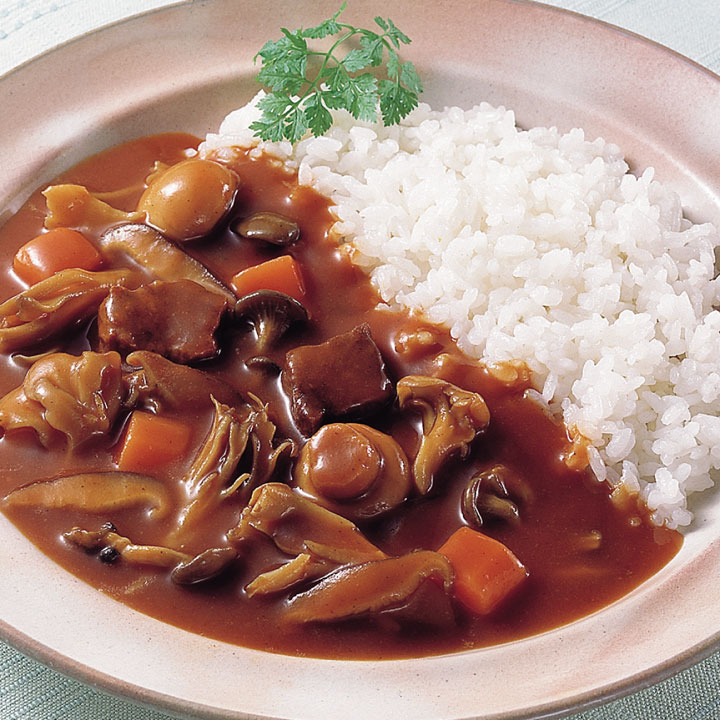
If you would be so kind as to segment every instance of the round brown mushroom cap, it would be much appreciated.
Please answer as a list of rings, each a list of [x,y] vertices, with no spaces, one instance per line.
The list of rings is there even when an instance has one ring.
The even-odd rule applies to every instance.
[[[198,158],[191,158],[171,166],[152,179],[139,201],[137,210],[146,213],[147,223],[172,240],[182,242],[207,235],[227,213],[232,204],[239,185],[239,179],[236,173],[225,166],[212,161]]]
[[[392,437],[364,424],[356,423],[331,423],[320,428],[303,447],[295,468],[294,479],[299,489],[324,507],[348,519],[361,520],[373,518],[394,509],[408,497],[412,486],[410,466],[404,451]]]

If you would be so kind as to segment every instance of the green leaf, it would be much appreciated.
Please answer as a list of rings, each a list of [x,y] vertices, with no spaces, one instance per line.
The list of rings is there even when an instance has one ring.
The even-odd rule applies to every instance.
[[[281,28],[281,31],[293,47],[299,50],[306,52],[307,50],[307,43],[302,35],[302,31],[298,30],[294,31],[290,31],[285,28]]]
[[[264,114],[260,119],[252,122],[249,127],[254,131],[255,135],[266,141],[277,142],[282,140],[284,131],[283,126],[283,120],[282,116],[275,116]]]
[[[259,102],[261,117],[250,125],[254,132],[263,139],[277,141],[285,138],[295,142],[309,130],[317,136],[326,132],[333,122],[331,110],[345,108],[358,120],[371,121],[376,120],[378,101],[384,123],[393,124],[406,116],[417,104],[422,85],[414,66],[409,61],[402,64],[395,49],[411,41],[389,18],[375,17],[375,24],[382,30],[382,34],[343,23],[337,20],[348,4],[344,3],[334,15],[313,27],[291,31],[281,27],[282,37],[265,43],[255,57],[261,59],[262,65],[256,79],[272,91]],[[307,41],[326,38],[333,35],[340,35],[328,52],[309,50]],[[359,34],[359,45],[342,55],[339,48]],[[388,53],[385,73],[381,68],[387,48]],[[370,67],[379,68],[372,73],[362,72]],[[308,68],[308,56],[317,60]]]
[[[389,81],[385,80],[380,83],[379,91],[380,93],[380,109],[383,121],[387,125],[397,124],[402,119],[408,115],[418,104],[418,100],[417,95],[410,91]]]
[[[304,83],[305,65],[305,59],[303,58],[299,68],[294,64],[276,63],[263,67],[255,79],[262,84],[269,87],[273,92],[284,92],[288,95],[294,95],[299,93]]]
[[[389,38],[392,40],[396,47],[399,47],[398,43],[408,44],[412,43],[411,42],[410,38],[398,29],[390,18],[388,18],[387,21],[389,25],[389,29],[387,33]]]
[[[304,108],[305,117],[308,127],[316,137],[324,134],[332,126],[332,116],[328,109],[324,106],[320,96],[318,95],[312,95],[306,102]]]
[[[258,101],[257,106],[263,113],[268,113],[271,115],[283,115],[287,108],[293,105],[292,101],[285,95],[273,93],[268,93]]]
[[[413,63],[408,61],[401,65],[400,81],[403,86],[413,93],[420,94],[423,89],[422,83]]]
[[[281,56],[290,45],[286,38],[282,38],[277,41],[269,41],[264,44],[260,51],[256,54],[255,59],[259,56],[263,58],[265,61],[269,61]]]
[[[381,64],[385,45],[382,38],[374,33],[364,32],[360,42],[361,47],[370,58],[370,65],[377,66]]]
[[[400,71],[400,64],[399,57],[395,51],[389,49],[388,53],[387,70],[388,77],[393,81],[397,82]]]
[[[372,64],[372,55],[363,47],[352,49],[341,62],[341,64],[349,74],[366,68]]]
[[[351,95],[351,100],[347,105],[347,109],[355,119],[366,121],[374,121],[377,116],[377,81],[375,77],[369,73],[365,73],[350,80],[349,87],[349,91]]]
[[[284,124],[284,129],[283,133],[285,138],[294,143],[301,139],[308,129],[308,124],[304,113],[299,106],[295,106],[287,112]]]
[[[321,23],[317,26],[303,30],[302,32],[303,38],[320,39],[339,33],[342,29],[341,25],[336,22],[335,18],[331,18]]]

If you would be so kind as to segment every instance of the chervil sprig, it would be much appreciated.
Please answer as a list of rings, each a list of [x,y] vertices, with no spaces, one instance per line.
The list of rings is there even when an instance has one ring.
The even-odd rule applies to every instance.
[[[257,54],[263,64],[256,80],[271,90],[257,104],[263,115],[249,126],[261,139],[273,141],[288,140],[295,143],[308,131],[317,136],[324,134],[332,124],[331,110],[344,108],[357,120],[376,121],[378,105],[384,125],[396,124],[417,106],[422,84],[412,62],[401,62],[398,52],[402,44],[410,44],[410,39],[396,27],[391,19],[378,16],[374,20],[380,31],[358,28],[337,20],[348,3],[344,3],[334,15],[314,27],[292,31],[282,28],[283,37],[276,41],[268,41]],[[307,40],[318,40],[339,35],[327,52],[310,49]],[[336,53],[353,38],[355,45],[342,58]],[[386,55],[385,76],[378,70],[372,73],[368,69],[381,67]],[[313,72],[308,71],[308,58],[317,58]]]

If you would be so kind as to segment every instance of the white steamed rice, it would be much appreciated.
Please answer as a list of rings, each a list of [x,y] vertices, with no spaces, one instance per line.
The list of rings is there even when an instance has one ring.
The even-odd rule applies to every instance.
[[[713,310],[720,288],[714,272],[714,252],[720,237],[711,224],[695,225],[683,218],[679,197],[653,179],[652,169],[633,177],[617,147],[599,138],[589,143],[580,129],[563,135],[553,128],[517,129],[512,112],[484,104],[468,111],[453,107],[439,113],[422,104],[398,127],[355,122],[346,112],[335,113],[335,124],[326,136],[296,143],[259,143],[247,126],[259,115],[253,103],[226,117],[218,134],[209,135],[200,152],[223,154],[223,148],[257,146],[257,152],[269,152],[298,170],[300,181],[329,196],[335,204],[337,234],[355,247],[354,261],[367,270],[384,301],[422,311],[430,320],[447,325],[463,351],[488,363],[521,358],[527,363],[544,398],[562,413],[566,422],[592,441],[591,466],[597,477],[641,494],[656,523],[676,527],[691,523],[686,496],[712,485],[712,476],[720,467],[720,312]]]

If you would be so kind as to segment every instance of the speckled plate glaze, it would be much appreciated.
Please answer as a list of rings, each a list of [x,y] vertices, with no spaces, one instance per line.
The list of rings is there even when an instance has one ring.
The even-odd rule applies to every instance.
[[[227,645],[176,629],[126,608],[55,566],[0,516],[0,635],[20,649],[67,674],[108,691],[178,714],[215,718],[411,718],[418,720],[549,717],[586,707],[648,685],[696,661],[720,646],[720,492],[702,498],[696,523],[678,556],[660,573],[624,599],[598,613],[553,632],[498,647],[433,658],[379,662],[343,662],[279,656]],[[424,99],[436,106],[455,104],[467,107],[483,99],[515,108],[519,125],[552,124],[564,130],[581,125],[589,137],[602,135],[622,146],[636,171],[653,164],[659,177],[676,187],[691,219],[720,221],[720,133],[720,79],[672,52],[615,28],[546,6],[509,0],[398,1],[391,7],[367,0],[351,0],[346,19],[363,25],[378,12],[389,14],[414,41],[405,55],[416,63],[427,85]],[[201,134],[216,128],[223,115],[255,94],[253,55],[266,39],[277,36],[279,26],[296,27],[317,21],[337,10],[337,0],[296,1],[196,0],[132,19],[78,39],[0,79],[3,118],[0,145],[0,208],[15,209],[32,189],[90,153],[135,136],[167,130],[185,130]]]

